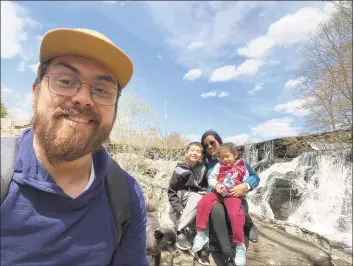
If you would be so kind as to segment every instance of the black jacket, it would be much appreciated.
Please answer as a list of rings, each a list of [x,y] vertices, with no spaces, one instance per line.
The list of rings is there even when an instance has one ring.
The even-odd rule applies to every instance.
[[[176,193],[180,190],[190,190],[196,192],[203,190],[207,187],[206,174],[206,168],[204,164],[198,162],[196,166],[192,168],[186,163],[179,163],[174,170],[170,180],[168,191],[168,195],[169,201],[173,209],[178,213],[183,210],[183,206],[178,197]]]

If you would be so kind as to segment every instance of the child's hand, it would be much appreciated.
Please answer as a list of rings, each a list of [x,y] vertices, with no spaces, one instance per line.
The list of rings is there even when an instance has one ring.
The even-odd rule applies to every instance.
[[[223,186],[221,184],[217,184],[215,187],[216,192],[220,194],[223,194],[224,192]]]

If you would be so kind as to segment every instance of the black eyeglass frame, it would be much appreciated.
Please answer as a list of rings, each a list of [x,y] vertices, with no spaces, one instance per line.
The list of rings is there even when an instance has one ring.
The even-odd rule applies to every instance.
[[[103,104],[95,101],[92,97],[93,93],[92,92],[92,84],[81,82],[81,80],[77,77],[73,76],[69,74],[54,72],[53,72],[43,76],[48,79],[46,81],[49,90],[54,94],[61,96],[68,97],[74,97],[78,93],[84,83],[86,85],[90,88],[90,92],[91,100],[97,104],[101,105],[102,106],[114,106],[116,105],[121,94],[122,89],[118,80],[117,81],[117,88],[114,87],[109,85],[104,85],[116,90],[117,90],[117,95],[114,103],[109,105]],[[55,74],[58,75],[58,74],[62,75],[66,75],[74,78],[80,81],[80,85],[79,86],[76,90],[76,93],[73,95],[69,96],[60,94],[51,90],[50,85],[49,79],[51,74]]]

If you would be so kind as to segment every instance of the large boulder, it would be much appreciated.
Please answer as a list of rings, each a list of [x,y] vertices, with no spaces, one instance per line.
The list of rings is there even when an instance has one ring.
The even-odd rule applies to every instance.
[[[274,215],[274,218],[282,221],[286,221],[290,215],[296,211],[300,205],[302,200],[302,195],[300,191],[296,186],[292,179],[293,178],[285,178],[294,175],[290,172],[281,177],[274,178],[274,182],[270,189],[269,194],[268,202],[271,208]]]

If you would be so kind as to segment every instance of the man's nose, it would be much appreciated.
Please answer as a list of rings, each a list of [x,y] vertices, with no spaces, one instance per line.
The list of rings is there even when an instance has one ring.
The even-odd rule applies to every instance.
[[[72,101],[76,104],[78,104],[84,107],[93,107],[94,105],[94,103],[92,99],[90,85],[86,84],[82,84],[77,94],[73,97],[72,96]]]

